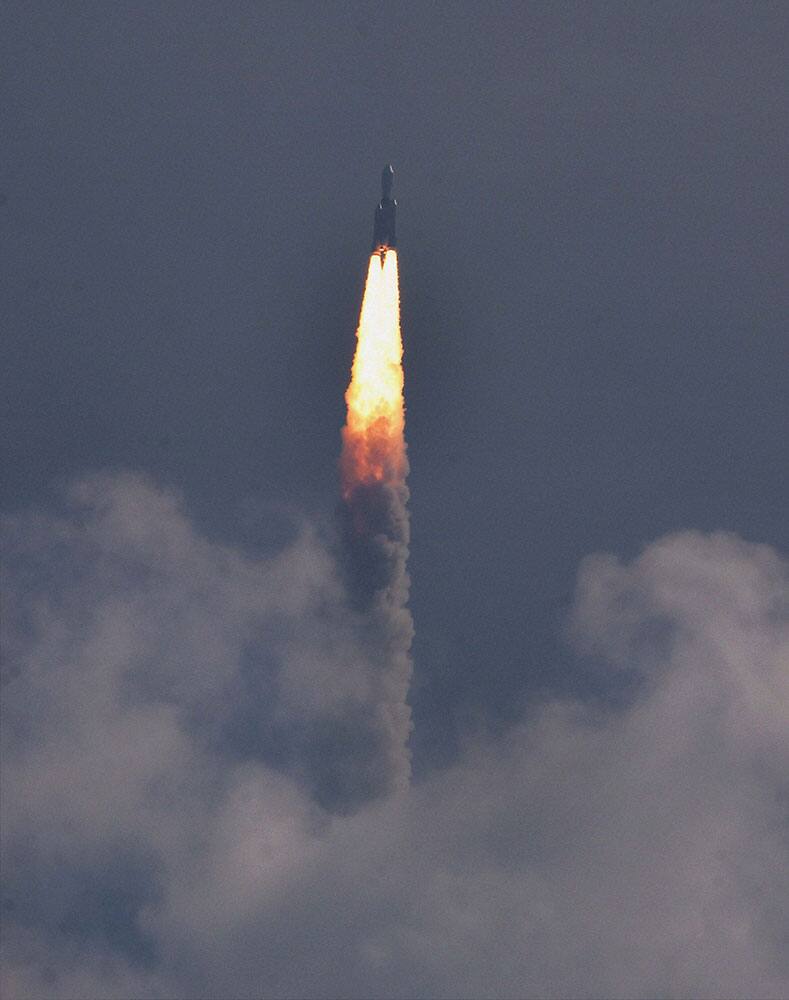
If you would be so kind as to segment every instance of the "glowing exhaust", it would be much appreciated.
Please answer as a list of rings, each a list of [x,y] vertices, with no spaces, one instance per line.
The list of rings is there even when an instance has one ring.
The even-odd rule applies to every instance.
[[[347,500],[357,487],[379,483],[395,484],[404,483],[407,470],[404,425],[402,346],[399,315],[399,288],[396,250],[389,249],[382,257],[374,253],[370,259],[358,330],[351,381],[346,393],[347,411],[346,425],[343,429],[343,449],[341,461],[342,495]]]

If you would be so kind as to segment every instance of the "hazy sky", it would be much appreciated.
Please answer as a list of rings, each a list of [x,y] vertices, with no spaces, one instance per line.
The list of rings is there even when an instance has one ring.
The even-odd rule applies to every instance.
[[[789,548],[787,436],[789,19],[785,3],[250,4],[6,3],[0,16],[3,161],[0,176],[3,492],[8,680],[5,731],[6,992],[13,997],[784,995],[789,991],[786,891],[789,742],[786,552]],[[337,498],[339,431],[382,165],[395,165],[411,496],[411,608],[415,622],[411,791],[340,818],[326,815],[305,787],[306,731],[375,669],[347,617],[328,539]]]

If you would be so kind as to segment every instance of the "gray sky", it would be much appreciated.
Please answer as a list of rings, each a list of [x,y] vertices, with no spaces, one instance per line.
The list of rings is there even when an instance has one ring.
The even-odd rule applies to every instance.
[[[233,927],[199,972],[216,996],[337,992],[367,995],[383,977],[404,995],[517,995],[785,993],[787,969],[777,958],[787,921],[776,897],[751,913],[749,892],[785,863],[785,823],[766,804],[787,789],[768,764],[785,754],[784,626],[787,478],[787,9],[785,4],[8,4],[1,13],[3,162],[0,177],[3,451],[11,658],[12,787],[33,804],[11,820],[13,987],[22,995],[186,995],[198,945]],[[381,166],[395,163],[411,494],[413,796],[331,825],[304,790],[304,734],[328,713],[349,675],[364,686],[370,667],[342,613],[325,537],[337,500],[339,433]],[[241,906],[217,891],[217,912],[202,911],[197,865],[208,887],[242,881],[240,787],[295,845]],[[75,789],[68,835],[60,836],[54,772],[31,761],[63,761],[62,786],[90,767],[74,747],[130,746],[116,777],[128,798]],[[595,911],[619,908],[622,885],[650,901],[643,923],[625,905],[609,932],[592,926]],[[561,865],[584,855],[597,874],[580,883],[579,930],[571,934],[572,880]],[[661,862],[655,800],[667,787],[676,828]],[[172,812],[136,806],[159,779],[182,795]],[[290,980],[282,954],[307,955],[310,936],[324,934],[328,944]],[[726,678],[717,708],[680,694],[719,675]],[[648,792],[630,789],[624,750],[655,773]],[[665,874],[698,871],[702,914]],[[687,736],[676,762],[663,760],[654,727]],[[36,897],[62,855],[68,857],[60,896]],[[330,899],[349,916],[336,933],[315,922]],[[365,901],[358,887],[386,856],[393,868]],[[148,732],[168,761],[164,768],[132,752]],[[205,818],[206,843],[190,852],[186,832],[195,815]],[[587,781],[609,812],[580,808]],[[579,570],[596,551],[625,562]],[[95,712],[79,709],[83,682],[96,690]],[[593,853],[619,830],[623,854]],[[689,745],[713,731],[714,760]],[[266,982],[250,943],[265,936]],[[719,781],[733,760],[741,767],[729,793]],[[760,843],[757,860],[739,862],[749,838]],[[711,650],[721,636],[734,645],[722,662]],[[575,831],[550,850],[569,813]],[[598,720],[594,735],[565,707]],[[746,924],[750,951],[730,945]],[[722,822],[732,841],[708,846]],[[178,935],[194,917],[194,941]]]

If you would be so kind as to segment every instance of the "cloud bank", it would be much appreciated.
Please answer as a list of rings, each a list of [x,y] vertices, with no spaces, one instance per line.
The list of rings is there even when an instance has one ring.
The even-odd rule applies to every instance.
[[[783,996],[789,994],[789,587],[787,565],[775,551],[726,535],[677,534],[658,540],[627,566],[601,554],[582,563],[568,634],[579,654],[597,666],[636,678],[629,703],[616,709],[565,701],[543,705],[501,739],[471,741],[456,764],[375,803],[353,791],[407,770],[407,751],[385,722],[404,710],[405,691],[386,685],[348,600],[333,558],[309,527],[274,558],[256,559],[201,538],[176,498],[136,476],[100,476],[75,484],[61,516],[28,512],[5,522],[3,756],[3,995],[10,998],[167,997],[350,997]]]

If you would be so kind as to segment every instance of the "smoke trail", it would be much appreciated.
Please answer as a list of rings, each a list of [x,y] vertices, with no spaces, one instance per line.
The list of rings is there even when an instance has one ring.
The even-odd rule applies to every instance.
[[[371,669],[371,688],[354,721],[354,743],[363,749],[345,775],[349,787],[336,790],[356,800],[368,799],[407,785],[410,769],[406,743],[411,725],[406,699],[411,672],[410,648],[413,635],[412,619],[407,607],[409,581],[406,569],[409,535],[406,443],[404,436],[402,345],[399,316],[399,289],[396,251],[388,250],[382,261],[376,253],[371,256],[361,311],[351,381],[346,394],[347,414],[340,465],[342,498],[339,510],[341,533],[341,557],[350,603]],[[336,768],[330,780],[336,781]]]

